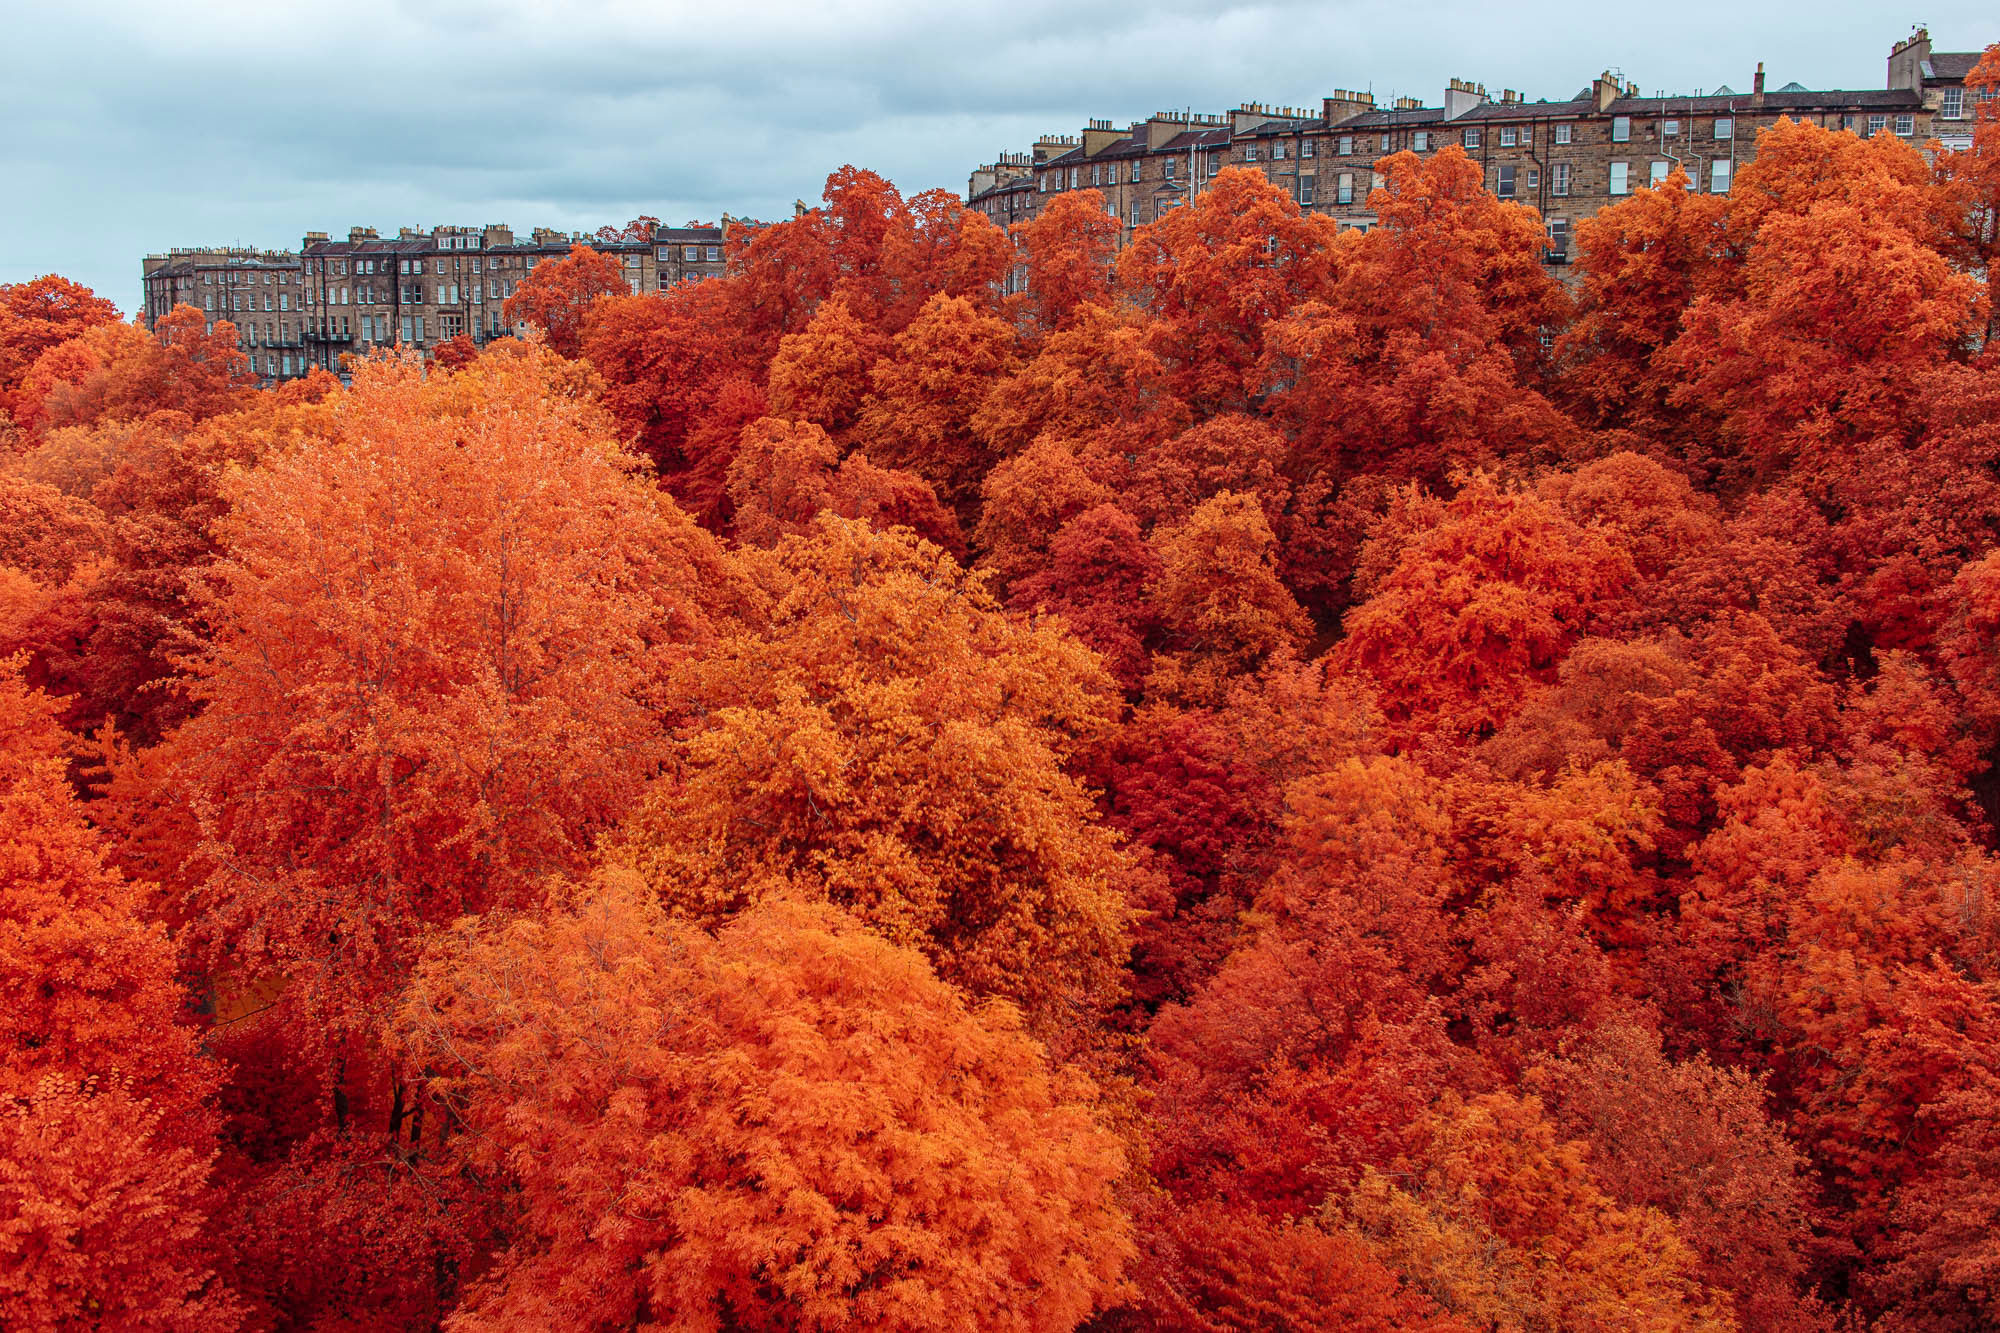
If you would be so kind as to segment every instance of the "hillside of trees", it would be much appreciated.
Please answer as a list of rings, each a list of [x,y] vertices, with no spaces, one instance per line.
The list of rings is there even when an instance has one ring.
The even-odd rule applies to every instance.
[[[1573,287],[1549,276],[1536,214],[1492,197],[1460,150],[1383,159],[1373,230],[1344,232],[1241,169],[1117,247],[1101,198],[1075,191],[1008,235],[943,191],[907,198],[866,170],[836,172],[820,208],[732,241],[729,276],[638,296],[587,246],[535,270],[508,307],[534,336],[374,357],[260,390],[226,326],[183,307],[150,332],[59,276],[0,288],[0,1325],[13,1333],[111,1331],[844,1330],[1971,1333],[2000,1323],[2000,105],[1989,97],[1967,154],[1781,122],[1723,197],[1668,179],[1579,226]],[[2000,87],[2000,46],[1971,82]]]

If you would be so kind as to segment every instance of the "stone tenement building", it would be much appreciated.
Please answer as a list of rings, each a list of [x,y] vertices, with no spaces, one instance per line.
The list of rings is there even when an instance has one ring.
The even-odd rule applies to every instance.
[[[1491,99],[1483,85],[1452,79],[1438,107],[1407,97],[1379,107],[1371,94],[1338,89],[1315,109],[1249,103],[1228,114],[1161,113],[1121,128],[1094,120],[1075,136],[1046,136],[1029,151],[1002,154],[970,175],[967,203],[1003,227],[1033,217],[1052,195],[1073,189],[1099,189],[1124,236],[1191,198],[1226,164],[1255,167],[1308,208],[1363,230],[1376,221],[1367,208],[1378,158],[1406,149],[1423,155],[1457,143],[1481,166],[1495,195],[1536,206],[1548,230],[1547,263],[1567,264],[1573,223],[1681,166],[1696,189],[1725,194],[1761,131],[1782,116],[1923,144],[1934,138],[1953,148],[1969,147],[1974,108],[1965,83],[1979,52],[1936,53],[1921,28],[1891,51],[1883,90],[1811,91],[1792,83],[1767,92],[1761,65],[1746,94],[1723,88],[1683,95],[1642,96],[1637,86],[1606,72],[1567,101],[1530,101],[1510,89]],[[254,371],[267,382],[302,375],[314,365],[339,371],[342,355],[391,344],[425,349],[461,333],[481,342],[504,334],[500,306],[529,270],[580,241],[617,256],[634,292],[652,291],[723,272],[724,227],[656,228],[652,238],[609,241],[537,228],[522,240],[505,226],[444,226],[383,237],[370,228],[353,228],[344,241],[309,232],[297,253],[240,249],[179,249],[144,260],[145,314],[149,326],[179,303],[234,322]]]
[[[301,376],[314,366],[340,371],[342,355],[394,344],[426,349],[461,333],[481,342],[518,331],[502,325],[502,304],[536,263],[565,256],[578,241],[617,258],[634,293],[663,289],[723,272],[724,230],[736,220],[726,219],[723,227],[656,227],[651,238],[611,240],[538,228],[520,240],[505,226],[406,228],[386,239],[371,228],[352,228],[344,241],[308,232],[298,252],[239,249],[179,249],[144,260],[144,312],[148,328],[180,303],[202,310],[211,327],[219,318],[233,321],[253,371],[267,382]]]
[[[1307,209],[1336,217],[1342,227],[1365,229],[1377,220],[1367,207],[1378,158],[1403,150],[1425,155],[1455,143],[1484,169],[1486,184],[1497,196],[1535,206],[1546,223],[1548,264],[1568,263],[1573,223],[1682,167],[1696,190],[1727,194],[1737,169],[1754,156],[1756,135],[1783,115],[1866,136],[1892,134],[1920,146],[1934,137],[1952,149],[1970,146],[1974,107],[1964,83],[1980,52],[1933,53],[1928,32],[1920,29],[1891,50],[1883,90],[1812,91],[1793,83],[1768,91],[1761,64],[1744,94],[1725,87],[1691,94],[1642,96],[1638,86],[1606,72],[1569,100],[1530,102],[1511,89],[1492,99],[1483,85],[1453,78],[1437,107],[1404,97],[1378,108],[1371,94],[1338,89],[1315,110],[1250,103],[1226,114],[1160,113],[1122,128],[1094,120],[1076,136],[1046,136],[1029,151],[1005,154],[970,175],[967,203],[1003,227],[1034,216],[1053,194],[1095,188],[1123,227],[1121,238],[1191,198],[1226,165],[1255,167]]]

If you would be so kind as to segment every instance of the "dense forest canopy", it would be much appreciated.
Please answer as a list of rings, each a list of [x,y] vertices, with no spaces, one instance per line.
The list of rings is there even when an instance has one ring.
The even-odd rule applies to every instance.
[[[728,276],[639,296],[588,246],[534,270],[508,307],[534,335],[369,358],[261,390],[225,325],[182,307],[149,331],[59,276],[0,289],[0,1324],[42,1330],[1730,1330],[1971,1333],[2000,1321],[2000,105],[1988,97],[1969,153],[1780,122],[1724,197],[1667,178],[1579,226],[1573,285],[1549,277],[1538,217],[1489,193],[1460,149],[1383,159],[1372,230],[1346,232],[1237,169],[1124,245],[1092,191],[1065,192],[1010,236],[942,191],[907,198],[866,170],[835,172],[820,208],[731,240]],[[2000,47],[1970,82],[2000,88]]]

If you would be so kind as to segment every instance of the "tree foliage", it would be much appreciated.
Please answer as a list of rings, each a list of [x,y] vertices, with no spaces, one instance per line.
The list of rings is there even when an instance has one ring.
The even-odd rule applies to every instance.
[[[227,325],[181,307],[144,329],[59,277],[0,289],[0,1323],[11,1329],[943,1328],[1149,1330],[1741,1330],[1971,1333],[1994,1325],[2000,1192],[2000,367],[1991,344],[2000,47],[1971,76],[1972,146],[1956,153],[1779,118],[1720,195],[1673,173],[1579,226],[1570,286],[1548,276],[1542,222],[1456,147],[1376,161],[1370,228],[1341,231],[1258,170],[1226,169],[1129,231],[1094,190],[1050,191],[1010,235],[953,199],[845,166],[786,221],[728,226],[724,274],[645,293],[586,245],[533,271],[506,312],[540,334],[376,356],[258,389]],[[595,234],[622,247],[657,230],[642,217]]]

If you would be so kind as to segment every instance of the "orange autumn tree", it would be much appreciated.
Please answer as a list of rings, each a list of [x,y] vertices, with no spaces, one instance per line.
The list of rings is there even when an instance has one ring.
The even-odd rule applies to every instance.
[[[865,519],[880,529],[904,527],[958,555],[963,553],[963,540],[954,517],[944,508],[930,484],[908,472],[877,467],[857,450],[835,465],[840,452],[817,424],[766,417],[745,426],[727,476],[737,539],[750,545],[773,546],[783,536],[804,533],[823,510],[843,517]]]
[[[1186,428],[1190,410],[1175,389],[1170,365],[1153,346],[1158,334],[1150,320],[1136,310],[1091,304],[1075,310],[1070,326],[1046,336],[1032,359],[1011,376],[995,384],[973,421],[974,432],[999,456],[1015,458],[1039,438],[1051,435],[1075,449],[1116,456],[1140,450]]]
[[[888,314],[888,327],[904,327],[933,296],[940,295],[970,299],[983,310],[999,309],[999,284],[1016,257],[1005,232],[983,213],[967,208],[962,197],[950,190],[934,187],[907,200],[907,225],[892,232],[884,246],[884,274],[889,289],[899,298]]]
[[[970,499],[993,460],[973,430],[972,420],[993,384],[1014,369],[1015,332],[999,319],[982,313],[970,299],[940,295],[928,302],[872,368],[869,393],[854,432],[859,443],[874,459],[915,473],[934,483],[949,502],[960,503]]]
[[[22,684],[19,659],[0,659],[0,1220],[0,1322],[10,1329],[60,1331],[88,1328],[206,1331],[237,1328],[241,1312],[211,1271],[203,1240],[216,1126],[210,1099],[218,1077],[182,1021],[185,1000],[176,983],[174,948],[159,927],[142,922],[143,892],[105,865],[103,844],[70,790],[53,701]]]
[[[1340,1208],[1387,1264],[1446,1311],[1479,1328],[1640,1328],[1668,1333],[1729,1333],[1738,1327],[1729,1298],[1701,1282],[1695,1256],[1668,1217],[1650,1207],[1618,1204],[1591,1178],[1586,1144],[1560,1139],[1536,1100],[1499,1092],[1468,1099],[1453,1094],[1424,1120],[1424,1145],[1395,1173],[1371,1171]]]
[[[1697,443],[1694,426],[1707,418],[1701,404],[1673,409],[1666,400],[1678,381],[1653,359],[1680,334],[1682,319],[1718,257],[1726,196],[1692,192],[1678,170],[1657,188],[1647,188],[1594,214],[1577,227],[1578,314],[1557,345],[1564,397],[1597,426],[1635,430],[1651,438]]]
[[[613,872],[572,891],[555,913],[466,924],[430,952],[402,1005],[397,1026],[403,1047],[430,1070],[430,1096],[467,1131],[450,1140],[458,1161],[516,1192],[522,1207],[513,1237],[446,1327],[674,1327],[1070,1330],[1114,1294],[1132,1243],[1110,1187],[1124,1166],[1118,1142],[1093,1122],[1094,1090],[1078,1075],[1053,1073],[1009,1005],[972,1006],[915,954],[882,941],[836,909],[777,900],[748,909],[714,935],[669,917],[632,876]]]
[[[537,264],[506,299],[501,314],[508,325],[524,323],[544,333],[552,349],[569,358],[582,353],[584,319],[599,297],[629,295],[631,290],[615,257],[578,242],[564,258]]]
[[[804,329],[781,339],[769,367],[770,405],[775,415],[817,424],[834,437],[841,437],[858,420],[872,365],[886,347],[885,341],[857,320],[843,299],[836,297],[821,303]]]
[[[807,534],[785,538],[758,569],[774,600],[768,619],[727,637],[687,673],[685,687],[703,719],[678,741],[673,768],[655,782],[609,854],[639,870],[674,910],[714,923],[782,892],[843,905],[893,942],[923,950],[946,978],[977,992],[1021,1001],[1040,1024],[1086,1013],[1114,997],[1125,945],[1124,859],[1064,762],[1111,717],[1114,688],[1091,652],[1054,626],[1011,619],[945,552],[912,536],[822,514]]]
[[[219,490],[224,474],[325,426],[330,419],[327,402],[305,399],[311,380],[293,382],[298,398],[277,394],[252,395],[244,410],[212,417],[188,431],[183,414],[158,412],[140,421],[61,430],[22,460],[62,472],[64,446],[108,452],[101,466],[109,471],[85,492],[107,522],[106,559],[85,584],[67,589],[56,611],[41,624],[35,658],[50,687],[69,696],[65,722],[79,731],[111,724],[126,741],[149,746],[192,711],[184,693],[164,687],[197,621],[191,587],[218,551],[211,526],[228,508]],[[321,371],[318,393],[338,389],[338,381]]]
[[[1254,496],[1225,490],[1202,502],[1181,522],[1156,533],[1152,541],[1162,568],[1152,593],[1167,649],[1175,656],[1167,674],[1194,699],[1214,699],[1230,677],[1250,672],[1281,649],[1302,646],[1311,623],[1276,574],[1276,540]]]
[[[655,683],[674,655],[710,630],[705,600],[727,583],[708,538],[637,477],[594,407],[554,390],[564,371],[551,353],[525,349],[435,378],[408,361],[369,362],[335,410],[331,430],[231,477],[223,488],[233,510],[218,526],[224,550],[201,594],[213,638],[186,659],[186,687],[204,711],[168,741],[177,762],[176,789],[202,819],[205,837],[186,869],[189,899],[217,963],[247,978],[289,974],[301,1005],[328,1034],[359,1029],[392,993],[422,931],[467,911],[530,898],[541,875],[580,867],[592,834],[621,816],[660,757]]]
[[[161,411],[181,413],[196,421],[248,407],[248,391],[256,382],[238,345],[236,327],[225,319],[209,326],[201,312],[183,304],[159,319],[151,333],[136,325],[100,324],[44,353],[30,368],[14,398],[14,411],[21,426],[34,434],[64,426],[139,419]]]
[[[1016,579],[1047,570],[1051,543],[1064,525],[1089,509],[1113,501],[1113,492],[1091,475],[1071,445],[1045,434],[1014,456],[993,467],[983,480],[979,522],[972,536],[980,553],[977,566],[992,576],[998,589],[1007,590]]]

